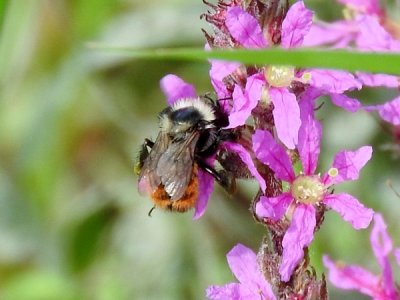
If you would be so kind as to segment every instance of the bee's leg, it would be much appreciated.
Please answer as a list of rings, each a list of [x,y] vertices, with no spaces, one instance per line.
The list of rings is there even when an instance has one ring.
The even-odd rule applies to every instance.
[[[234,192],[236,188],[236,182],[234,177],[228,175],[228,173],[222,170],[223,171],[217,171],[212,167],[203,161],[199,160],[197,163],[201,169],[213,176],[216,181],[226,190],[230,193]]]
[[[147,138],[145,138],[143,145],[148,146],[150,148],[152,148],[154,146],[154,142]]]
[[[148,216],[151,217],[152,212],[153,212],[156,207],[157,206],[153,206],[149,212],[148,211]]]
[[[141,146],[141,147],[138,153],[137,157],[135,161],[134,170],[135,174],[139,175],[143,166],[144,162],[148,156],[149,154],[148,148],[147,147],[151,148],[154,146],[154,142],[146,138]]]

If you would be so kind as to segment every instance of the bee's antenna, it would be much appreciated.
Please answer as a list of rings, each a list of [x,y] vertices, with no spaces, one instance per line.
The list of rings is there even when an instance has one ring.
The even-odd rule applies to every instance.
[[[315,108],[314,107],[314,111],[317,111],[321,109],[325,104],[325,102],[322,102],[320,105]]]
[[[232,98],[232,96],[230,96],[223,98],[218,98],[215,100],[211,95],[210,97],[210,93],[205,93],[207,94],[202,95],[202,97],[212,102],[213,103],[217,102],[219,103],[221,101],[231,100]]]
[[[148,216],[151,217],[152,212],[153,212],[156,207],[157,206],[153,206],[148,213]]]

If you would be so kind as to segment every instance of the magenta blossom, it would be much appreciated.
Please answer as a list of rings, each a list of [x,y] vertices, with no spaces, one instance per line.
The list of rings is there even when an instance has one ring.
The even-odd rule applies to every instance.
[[[363,19],[365,16],[378,20],[382,15],[382,9],[379,4],[379,0],[338,0],[341,4],[345,5],[347,9],[344,12],[344,20],[341,20],[327,23],[319,20],[313,23],[309,33],[304,39],[304,46],[312,47],[324,45],[328,45],[334,48],[344,48],[349,47],[353,42],[360,41],[359,36],[360,33],[363,29]],[[374,33],[370,32],[368,40],[374,39]]]
[[[250,249],[238,243],[227,255],[227,260],[230,267],[235,276],[239,281],[239,283],[231,283],[221,286],[209,286],[206,292],[207,299],[218,299],[223,300],[228,299],[235,300],[248,299],[271,300],[276,299],[273,293],[270,285],[266,280],[259,267],[256,254]]]
[[[308,46],[313,46],[330,45],[336,48],[345,48],[354,47],[358,50],[365,51],[396,52],[400,52],[400,41],[393,37],[383,25],[384,21],[380,20],[385,16],[377,0],[338,0],[344,4],[353,12],[351,19],[348,15],[347,19],[331,23],[313,23],[309,33],[305,36],[303,45]],[[398,89],[400,85],[400,78],[396,76],[384,74],[372,74],[357,72],[356,75],[357,80],[364,86],[371,87],[385,87]],[[386,103],[373,106],[364,107],[367,111],[377,111],[382,119],[394,125],[399,124],[400,114],[400,109],[398,103],[398,97]],[[363,107],[356,99],[351,99],[351,103],[341,101],[345,95],[340,95],[336,98],[332,97],[333,103],[346,109],[353,112]]]
[[[283,251],[280,272],[282,281],[288,281],[293,271],[304,255],[303,248],[309,245],[312,241],[316,223],[316,206],[323,204],[339,213],[345,221],[349,222],[355,229],[366,228],[371,221],[373,214],[372,210],[364,207],[357,199],[347,193],[333,194],[328,190],[329,187],[340,182],[358,179],[360,171],[371,157],[373,149],[369,146],[365,146],[355,151],[341,151],[336,155],[332,166],[329,171],[322,176],[315,173],[320,151],[320,142],[322,131],[320,123],[312,117],[311,113],[303,118],[300,130],[297,148],[304,171],[297,175],[294,172],[290,158],[283,147],[277,143],[269,131],[257,130],[253,136],[253,148],[258,159],[272,169],[278,179],[288,182],[290,186],[287,191],[276,197],[268,197],[262,196],[256,207],[256,212],[259,217],[266,218],[277,221],[286,215],[291,221],[290,225],[283,239]]]
[[[245,123],[260,100],[274,105],[273,115],[278,137],[288,149],[293,149],[297,143],[297,134],[301,124],[299,108],[295,93],[291,90],[292,84],[297,83],[305,84],[310,88],[316,88],[321,94],[336,95],[341,94],[346,91],[361,88],[361,84],[352,74],[343,71],[323,70],[296,70],[292,67],[282,66],[270,66],[259,70],[254,74],[248,77],[244,87],[239,84],[234,85],[232,94],[233,106],[229,118],[229,128],[234,128]],[[239,6],[234,6],[227,9],[226,14],[225,25],[229,33],[237,44],[245,48],[264,48],[270,45],[258,19]],[[307,9],[301,0],[290,7],[282,23],[281,38],[281,47],[286,48],[293,48],[301,46],[312,25],[313,12]],[[237,63],[213,61],[210,73],[211,78],[218,95],[227,95],[227,90],[222,80],[239,68]]]
[[[338,0],[338,2],[345,5],[350,9],[357,12],[373,15],[378,15],[376,16],[383,14],[382,9],[380,6],[379,0]]]
[[[354,265],[345,265],[342,263],[335,263],[327,256],[323,257],[324,265],[329,269],[329,279],[334,286],[348,290],[356,290],[377,300],[389,300],[400,299],[400,292],[396,286],[393,276],[389,259],[389,255],[393,248],[391,239],[386,230],[386,225],[380,214],[375,214],[374,219],[374,226],[372,230],[370,239],[372,248],[381,270],[381,275],[375,275],[360,266]],[[400,249],[396,249],[394,253],[397,259],[397,263],[400,267],[400,263],[398,256]]]

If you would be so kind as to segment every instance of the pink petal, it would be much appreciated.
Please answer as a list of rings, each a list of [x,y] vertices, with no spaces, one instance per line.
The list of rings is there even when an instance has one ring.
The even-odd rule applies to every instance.
[[[285,146],[290,149],[294,149],[297,143],[298,139],[298,132],[301,124],[300,115],[300,111],[298,103],[295,95],[291,93],[285,88],[270,88],[269,91],[270,98],[274,105],[273,115],[277,134],[279,138]]]
[[[328,277],[330,282],[335,286],[339,288],[351,290],[357,290],[364,294],[368,295],[372,297],[378,294],[380,289],[379,284],[379,277],[374,275],[361,267],[355,265],[351,265],[345,266],[338,263],[336,265],[326,254],[323,258],[323,262],[325,266],[329,271]]]
[[[338,174],[333,177],[329,177],[329,175],[324,175],[324,181],[326,185],[337,184],[346,181],[355,180],[359,178],[360,171],[370,159],[372,155],[372,146],[364,146],[355,151],[342,151],[336,154],[332,167],[338,169]]]
[[[350,195],[345,193],[340,193],[338,194],[329,194],[324,197],[323,202],[329,207],[338,213],[345,221],[350,223],[355,229],[363,229],[369,226],[374,214],[373,210],[362,205],[357,199]]]
[[[388,234],[386,229],[387,227],[381,214],[375,214],[374,219],[374,226],[372,230],[370,239],[373,251],[381,267],[382,271],[382,284],[386,294],[389,295],[396,295],[396,290],[394,282],[393,275],[388,256],[392,249],[392,241]]]
[[[394,282],[393,273],[391,267],[390,262],[388,258],[386,258],[383,263],[382,267],[382,271],[381,280],[382,281],[381,285],[383,290],[386,297],[386,298],[383,299],[400,299],[400,294],[398,294],[395,281]]]
[[[199,168],[198,173],[199,195],[195,208],[195,211],[193,216],[193,220],[197,220],[198,219],[203,215],[205,211],[210,197],[214,189],[214,179],[210,174],[206,172]],[[214,165],[214,159],[208,159],[207,161],[210,165]]]
[[[357,89],[361,89],[362,85],[351,73],[343,71],[316,69],[307,71],[311,74],[310,84],[315,87],[326,93],[341,94],[346,91]]]
[[[383,87],[394,88],[398,88],[400,84],[400,80],[398,76],[389,75],[385,74],[372,74],[357,72],[357,76],[358,80],[362,82],[363,85],[371,87]]]
[[[356,10],[362,13],[369,14],[374,14],[378,15],[382,13],[379,2],[379,0],[339,0],[337,1],[341,3],[348,6],[350,8],[354,10]]]
[[[260,293],[266,297],[274,298],[271,288],[269,284],[261,272],[257,262],[257,257],[255,253],[250,249],[244,246],[245,245],[237,244],[227,255],[228,263],[233,273],[243,286],[246,286],[249,291],[254,295],[260,295]]]
[[[256,205],[256,213],[259,217],[264,218],[269,218],[273,220],[273,221],[277,221],[281,219],[284,215],[289,205],[293,202],[293,198],[290,193],[284,193],[276,197],[269,197],[261,196],[259,201]]]
[[[263,75],[261,74],[254,74],[248,78],[246,83],[245,90],[246,94],[252,104],[253,103],[257,104],[260,99],[262,90],[266,83],[265,84],[265,79]]]
[[[400,51],[400,42],[394,39],[384,28],[376,17],[364,15],[359,21],[359,34],[356,40],[357,47],[363,50],[370,51]]]
[[[255,177],[259,184],[259,185],[263,192],[265,192],[266,187],[266,183],[264,179],[260,174],[257,169],[251,156],[249,153],[241,144],[229,142],[224,142],[222,146],[226,148],[228,150],[237,154],[238,154],[241,159],[247,166],[251,174]]]
[[[400,125],[400,97],[398,97],[393,100],[388,102],[387,102],[379,107],[378,112],[382,119],[394,125]]]
[[[350,112],[357,112],[362,106],[360,102],[357,99],[351,98],[343,94],[333,94],[329,95],[331,96],[332,103],[339,107],[340,107]]]
[[[279,270],[281,276],[281,280],[285,282],[289,281],[294,270],[303,257],[304,253],[303,248],[309,245],[313,239],[314,229],[316,224],[315,213],[315,208],[311,205],[302,205],[298,205],[293,215],[291,223],[283,239],[282,244],[283,247],[282,260]]]
[[[310,30],[312,24],[313,12],[305,8],[303,1],[299,1],[292,5],[289,10],[282,24],[282,39],[281,43],[282,47],[287,48],[292,48],[300,46],[302,44],[304,37]]]
[[[306,120],[309,116],[314,117],[315,104],[316,100],[323,94],[317,89],[312,87],[308,87],[301,95],[299,100],[300,114],[300,119],[302,120]]]
[[[235,86],[232,96],[233,100],[233,108],[229,116],[229,126],[226,128],[234,128],[238,126],[244,125],[246,121],[251,114],[251,111],[256,107],[261,96],[262,89],[265,83],[261,78],[259,74],[255,74],[248,78],[244,93],[238,85]]]
[[[190,98],[197,97],[195,89],[192,85],[187,83],[177,76],[172,74],[168,74],[161,79],[160,83],[161,89],[165,95],[167,99],[168,104],[171,105],[177,100],[183,98]]]
[[[234,248],[233,247],[227,255],[227,260],[230,267],[233,273],[238,280],[242,283],[250,281],[254,278],[258,279],[260,277],[255,274],[259,273],[256,254],[252,250],[245,246],[241,244],[237,244]]]
[[[270,132],[262,130],[256,130],[252,137],[253,145],[253,149],[256,156],[260,161],[267,165],[275,172],[275,176],[279,179],[284,180],[290,182],[294,180],[295,176],[292,165],[291,161],[288,155],[281,145],[277,144]]]
[[[318,159],[320,152],[320,142],[322,134],[322,128],[320,123],[310,116],[305,120],[304,119],[300,128],[299,135],[299,141],[297,146],[302,164],[304,173],[307,175],[312,175],[315,171],[318,163]]]
[[[343,47],[347,46],[348,42],[354,38],[354,34],[351,25],[349,21],[339,21],[331,23],[323,23],[321,22],[312,24],[311,28],[308,34],[304,37],[303,46],[309,47],[313,47],[323,45],[332,44],[334,48],[338,48],[339,44]]]
[[[394,255],[396,259],[396,261],[399,267],[400,267],[400,248],[398,248],[394,250]]]
[[[263,48],[267,46],[267,43],[264,37],[260,26],[255,18],[251,15],[245,11],[239,6],[230,7],[227,11],[225,23],[230,33],[240,44],[246,48]]]
[[[233,103],[234,105],[229,115],[229,124],[227,128],[235,128],[235,127],[243,125],[251,114],[251,110],[249,109],[244,109],[242,108],[247,106],[245,106],[248,100],[244,93],[239,85],[235,85],[234,90],[232,94]]]
[[[223,81],[226,77],[233,73],[240,65],[240,63],[232,62],[228,62],[217,60],[211,60],[211,68],[209,74],[210,74],[211,82],[216,92],[219,99],[222,99],[231,96],[227,89]]]
[[[238,283],[230,283],[222,286],[218,286],[214,285],[213,286],[209,286],[206,291],[206,296],[208,299],[219,300],[236,299],[240,299],[240,284]]]
[[[376,18],[371,16],[365,16],[359,20],[359,34],[356,40],[357,47],[363,50],[382,51],[386,51],[390,49],[391,39],[392,39],[389,33],[381,26]]]
[[[393,248],[391,239],[387,231],[387,227],[385,223],[381,214],[377,213],[374,216],[374,226],[372,230],[370,239],[373,251],[377,259],[381,266],[384,264],[382,263],[392,250]]]

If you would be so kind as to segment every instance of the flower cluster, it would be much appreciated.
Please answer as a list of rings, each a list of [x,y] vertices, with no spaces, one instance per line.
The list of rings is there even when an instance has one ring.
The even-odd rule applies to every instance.
[[[356,230],[368,227],[374,216],[374,211],[366,207],[355,197],[347,193],[335,193],[332,187],[343,182],[357,180],[361,170],[372,157],[372,146],[362,146],[354,151],[342,150],[336,154],[329,170],[321,175],[317,171],[322,135],[322,126],[316,115],[319,97],[327,95],[334,105],[353,113],[362,110],[371,112],[376,111],[383,120],[398,128],[400,124],[400,97],[374,105],[365,105],[359,100],[349,96],[348,92],[357,91],[365,87],[399,88],[399,77],[382,74],[353,73],[338,70],[300,69],[288,66],[246,66],[239,63],[211,60],[210,77],[212,85],[229,119],[229,125],[225,128],[235,132],[236,140],[221,143],[220,148],[238,158],[246,169],[245,173],[255,178],[261,187],[251,206],[254,215],[260,223],[267,227],[270,236],[268,245],[263,244],[258,256],[242,245],[235,246],[227,255],[229,265],[240,283],[208,287],[207,297],[214,299],[271,299],[282,298],[303,299],[308,295],[319,295],[320,299],[327,298],[324,278],[320,282],[309,269],[307,249],[324,220],[324,214],[329,210],[335,211]],[[306,7],[303,1],[297,1],[289,9],[287,1],[279,0],[262,1],[258,0],[220,0],[216,5],[205,2],[211,9],[202,17],[213,26],[213,34],[205,32],[207,41],[206,49],[221,48],[264,48],[272,46],[279,46],[287,49],[306,46],[323,46],[337,48],[354,48],[360,51],[400,51],[400,41],[394,37],[393,30],[385,20],[384,10],[377,1],[337,0],[346,6],[346,19],[330,23],[315,20],[315,14]],[[383,271],[383,280],[358,267],[342,267],[334,264],[327,256],[323,259],[330,272],[330,279],[335,285],[345,288],[355,288],[377,299],[393,299],[397,294],[386,255],[391,251],[391,243],[386,233],[381,215],[375,215],[375,225],[371,240],[375,254]],[[166,75],[161,82],[161,87],[170,105],[180,98],[197,97],[194,87],[175,75]],[[199,198],[195,209],[194,220],[202,216],[213,189],[214,180],[210,175],[199,170]],[[302,171],[295,172],[297,164],[301,163]],[[379,236],[383,238],[383,245],[378,244]],[[363,279],[359,282],[353,280],[356,276]],[[220,157],[210,157],[212,163]]]
[[[335,48],[354,48],[363,51],[400,52],[400,41],[395,38],[394,35],[398,36],[399,28],[395,28],[393,23],[388,20],[385,15],[384,10],[380,5],[379,1],[375,0],[358,1],[352,0],[340,0],[339,2],[345,5],[346,9],[345,19],[331,23],[319,22],[313,23],[309,33],[305,38],[304,43],[305,46],[314,46],[329,45]],[[347,102],[352,104],[349,110],[354,112],[362,108],[371,111],[377,111],[380,117],[385,121],[395,125],[400,125],[400,95],[389,101],[370,106],[363,106],[359,100],[347,97],[341,97],[340,103]],[[384,74],[371,74],[356,72],[356,79],[365,87],[384,87],[394,89],[400,88],[400,78],[396,76]],[[338,101],[332,98],[333,103]]]

